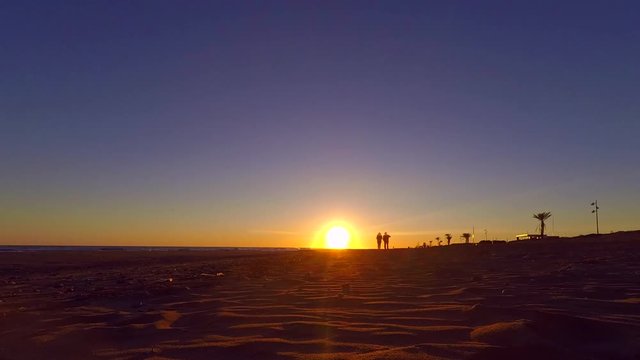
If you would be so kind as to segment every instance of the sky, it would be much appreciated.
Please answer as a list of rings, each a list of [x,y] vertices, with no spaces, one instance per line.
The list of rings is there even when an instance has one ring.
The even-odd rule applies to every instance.
[[[326,226],[339,222],[352,228],[353,247],[373,247],[377,231],[389,231],[392,247],[414,246],[451,232],[457,242],[462,232],[475,232],[475,239],[513,239],[516,234],[539,231],[533,212],[552,211],[546,230],[553,235],[569,236],[596,232],[590,202],[599,200],[601,232],[638,229],[640,214],[640,2],[629,1],[104,1],[1,1],[0,6],[0,244],[235,246],[312,246]]]

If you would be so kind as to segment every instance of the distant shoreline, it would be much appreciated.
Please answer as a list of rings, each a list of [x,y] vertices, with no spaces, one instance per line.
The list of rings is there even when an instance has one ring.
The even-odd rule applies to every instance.
[[[243,251],[297,251],[302,248],[284,247],[202,247],[180,246],[82,246],[60,245],[49,246],[33,245],[0,245],[0,252],[21,252],[44,251],[155,251]]]
[[[152,251],[156,252],[169,251],[247,251],[272,252],[314,250],[330,250],[332,249],[301,247],[243,247],[221,246],[112,246],[88,246],[66,245],[0,245],[0,253],[7,252],[59,251]],[[607,241],[636,241],[640,239],[640,230],[627,230],[610,233],[596,234],[587,234],[570,237],[560,237],[550,236],[543,239],[503,240],[489,240],[488,242],[504,242],[512,244],[526,244],[545,243],[549,241],[580,241],[587,242],[594,241],[598,242]],[[450,246],[471,245],[481,245],[486,241],[482,240],[478,240],[475,242],[467,244],[457,242],[447,246],[434,246],[430,248],[446,248]],[[365,248],[363,249],[344,249],[347,250],[375,250],[372,248]],[[407,249],[404,247],[399,247],[393,249]]]

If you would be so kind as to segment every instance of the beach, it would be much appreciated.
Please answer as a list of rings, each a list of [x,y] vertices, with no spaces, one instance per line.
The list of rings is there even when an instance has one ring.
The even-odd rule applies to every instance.
[[[423,249],[259,251],[244,250],[194,251],[29,251],[0,253],[0,359],[453,359],[640,359],[640,235],[635,232],[570,239],[526,241],[477,245],[455,245]]]

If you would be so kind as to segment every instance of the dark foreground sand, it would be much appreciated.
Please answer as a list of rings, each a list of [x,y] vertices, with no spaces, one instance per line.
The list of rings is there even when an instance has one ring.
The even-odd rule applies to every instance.
[[[224,251],[127,252],[119,251],[11,253],[0,254],[0,359],[85,359],[89,358],[152,359],[455,359],[640,359],[640,239],[637,235],[608,238],[511,243],[507,245],[455,246],[432,249],[377,251],[307,251],[276,253],[259,253]]]

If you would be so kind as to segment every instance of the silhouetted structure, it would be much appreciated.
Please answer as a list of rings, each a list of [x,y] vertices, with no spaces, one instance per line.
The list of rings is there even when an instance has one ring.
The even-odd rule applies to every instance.
[[[599,223],[598,212],[599,208],[597,200],[596,201],[591,203],[591,206],[595,208],[591,212],[595,214],[596,224],[596,234],[599,235]]]
[[[469,244],[469,240],[471,236],[471,234],[469,233],[464,233],[460,236],[465,239],[465,244]]]
[[[551,212],[543,212],[535,214],[532,217],[540,221],[540,238],[544,238],[545,223],[545,219],[546,220],[551,217]]]

